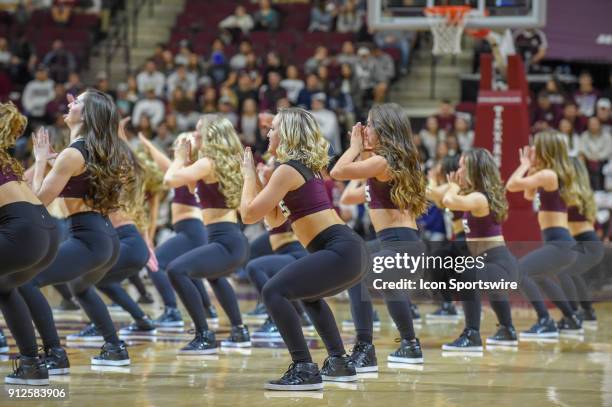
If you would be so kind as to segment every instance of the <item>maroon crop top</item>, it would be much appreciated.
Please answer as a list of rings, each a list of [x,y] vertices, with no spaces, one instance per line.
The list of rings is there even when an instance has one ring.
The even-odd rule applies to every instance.
[[[196,192],[199,198],[200,204],[202,209],[208,209],[212,208],[221,209],[228,209],[225,197],[220,190],[220,186],[218,182],[212,183],[207,184],[200,180],[197,184]]]
[[[383,182],[379,181],[375,178],[368,178],[365,187],[366,201],[370,209],[397,209],[397,206],[391,201],[391,189],[392,187],[389,182]]]
[[[465,233],[467,238],[477,238],[490,237],[502,235],[502,231],[501,224],[498,223],[493,213],[491,211],[487,216],[479,217],[473,216],[469,210],[463,213],[463,224]]]
[[[83,199],[87,197],[89,189],[89,182],[90,174],[88,168],[84,172],[76,176],[71,177],[59,195],[60,197],[69,198],[81,198]],[[85,147],[85,141],[82,139],[77,139],[68,147],[77,149],[81,153],[84,158],[86,163],[88,162],[89,154]]]
[[[284,233],[293,232],[292,228],[291,227],[291,222],[288,220],[281,225],[277,227],[269,229],[269,235],[281,234]]]
[[[550,191],[546,191],[542,188],[538,188],[537,193],[537,198],[538,202],[537,205],[538,211],[565,212],[567,211],[567,207],[564,201],[560,195],[559,190]]]
[[[13,181],[18,181],[20,180],[17,176],[13,171],[11,167],[7,165],[4,169],[0,168],[0,186]]]
[[[447,209],[445,209],[451,213],[451,220],[454,221],[461,219],[464,217],[464,212],[462,211],[454,211]]]
[[[198,197],[190,192],[187,186],[182,186],[174,189],[174,195],[172,203],[181,204],[201,208],[201,206],[198,200]]]
[[[578,207],[574,206],[570,206],[567,211],[568,215],[568,221],[571,222],[585,222],[589,220],[583,215],[579,212]]]
[[[333,209],[333,206],[328,196],[324,180],[317,174],[299,162],[294,160],[289,160],[286,164],[290,166],[299,172],[305,180],[305,183],[295,190],[288,192],[279,204],[284,215],[292,222],[308,215],[328,209]]]

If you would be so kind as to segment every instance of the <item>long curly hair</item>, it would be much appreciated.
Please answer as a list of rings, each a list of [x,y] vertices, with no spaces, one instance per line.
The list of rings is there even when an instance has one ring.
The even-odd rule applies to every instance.
[[[149,151],[141,146],[135,150],[136,157],[142,167],[144,175],[144,189],[146,194],[154,195],[163,193],[165,189],[163,182],[164,177],[164,173],[154,161]]]
[[[575,171],[570,162],[567,146],[564,136],[556,132],[540,132],[535,135],[535,142],[534,140],[537,170],[546,169],[551,169],[556,173],[559,183],[559,192],[561,197],[568,206],[576,206],[582,211],[581,204],[577,198],[576,177]]]
[[[375,153],[385,158],[387,162],[391,176],[391,200],[401,210],[409,210],[416,218],[427,210],[427,201],[425,196],[426,184],[425,176],[421,170],[419,162],[419,154],[415,146],[409,118],[405,110],[397,104],[390,103],[375,106],[370,110],[369,117],[370,124],[378,135],[378,142],[374,149]]]
[[[220,117],[203,124],[200,129],[200,133],[202,136],[202,145],[200,151],[200,156],[208,158],[213,161],[215,174],[219,182],[221,192],[224,196],[228,207],[234,209],[238,208],[241,198],[243,179],[241,172],[241,163],[239,158],[242,152],[242,145],[238,136],[232,124],[227,118]]]
[[[82,116],[83,121],[77,135],[85,140],[85,147],[89,154],[89,158],[86,165],[90,176],[89,190],[85,201],[89,206],[105,215],[120,208],[120,197],[122,188],[133,188],[136,181],[134,171],[129,170],[133,163],[129,146],[118,136],[118,131],[120,116],[118,110],[111,97],[107,94],[94,89],[88,89],[84,92]]]
[[[146,230],[148,223],[148,218],[145,206],[146,184],[146,172],[139,159],[136,153],[131,150],[128,145],[128,155],[130,163],[130,170],[133,181],[121,190],[120,199],[120,207],[136,225],[142,231]],[[120,142],[125,143],[122,139]]]
[[[479,192],[485,195],[489,203],[489,208],[499,224],[506,220],[508,213],[508,202],[506,197],[504,184],[502,183],[500,173],[493,157],[489,151],[483,148],[474,148],[463,153],[464,163],[466,168],[465,175],[465,185],[462,192],[466,194],[473,192]]]
[[[585,165],[581,159],[577,157],[571,157],[570,161],[574,169],[576,176],[576,186],[578,194],[578,200],[581,204],[579,209],[580,213],[584,216],[591,222],[595,220],[597,209],[593,191],[591,187],[588,171]]]
[[[323,136],[317,121],[311,113],[301,108],[288,108],[282,109],[278,112],[279,119],[279,131],[280,142],[276,152],[278,161],[282,163],[292,160],[297,160],[313,171],[317,173],[321,172],[326,169],[329,161],[328,151],[329,149],[329,144]]]
[[[8,149],[14,146],[17,140],[23,133],[27,125],[27,118],[19,112],[17,108],[11,101],[5,104],[0,104],[0,171],[4,171],[11,170],[20,180],[23,175],[24,170],[20,163],[8,153]]]

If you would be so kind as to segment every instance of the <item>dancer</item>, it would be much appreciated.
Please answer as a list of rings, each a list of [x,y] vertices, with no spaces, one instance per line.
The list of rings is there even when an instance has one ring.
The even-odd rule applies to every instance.
[[[367,179],[366,183],[360,190],[361,202],[367,202],[370,218],[382,247],[372,257],[393,257],[401,252],[407,252],[411,255],[420,256],[425,250],[425,245],[420,241],[415,219],[426,211],[425,179],[419,167],[418,155],[412,140],[412,132],[409,118],[402,107],[396,104],[375,105],[370,111],[366,128],[359,123],[352,128],[350,147],[340,158],[330,173],[333,178],[339,180],[352,180]],[[378,370],[373,340],[372,303],[368,290],[368,284],[364,281],[350,288],[351,307],[357,338],[351,357],[358,372],[370,372]],[[390,315],[400,334],[400,347],[386,358],[389,362],[408,363],[423,363],[423,356],[419,340],[415,334],[410,303],[407,293],[389,289],[380,290]],[[360,155],[362,160],[355,161]]]
[[[576,206],[582,211],[581,203],[576,199],[577,195],[574,170],[569,161],[566,142],[561,134],[542,132],[535,135],[534,147],[525,147],[520,150],[520,164],[508,181],[506,187],[509,192],[524,192],[525,199],[534,200],[538,213],[538,221],[545,244],[521,258],[519,262],[521,273],[521,290],[537,312],[538,321],[527,331],[521,332],[521,336],[527,338],[558,337],[560,330],[569,333],[582,333],[581,322],[572,309],[564,292],[553,278],[566,266],[575,262],[577,254],[573,249],[575,242],[568,229],[567,206]],[[550,299],[563,312],[563,317],[558,327],[550,316],[538,285],[542,288]]]
[[[50,172],[45,176],[45,168],[50,155],[48,132],[41,128],[34,138],[36,161],[34,169],[33,191],[46,206],[59,196],[63,197],[69,214],[70,226],[69,237],[60,246],[58,254],[53,263],[20,290],[27,302],[44,345],[48,365],[52,363],[62,372],[66,372],[68,363],[65,353],[61,347],[51,310],[39,288],[49,285],[69,282],[70,288],[83,309],[103,335],[105,342],[99,355],[90,359],[93,365],[127,366],[130,362],[125,343],[119,340],[106,306],[96,292],[94,286],[116,261],[119,253],[119,240],[107,214],[120,208],[120,185],[128,189],[134,182],[128,169],[130,165],[127,144],[118,137],[119,121],[118,111],[110,95],[89,88],[75,99],[69,95],[69,110],[64,119],[71,132],[71,144],[59,154]]]
[[[34,277],[52,262],[56,255],[60,237],[55,222],[40,201],[23,180],[23,167],[7,153],[26,128],[27,120],[12,103],[0,104],[0,260],[0,307],[8,327],[16,341],[19,351],[19,357],[14,366],[14,371],[5,378],[6,384],[35,385],[49,385],[49,374],[44,358],[39,358],[38,348],[30,311],[17,288]],[[1,345],[8,348],[3,334],[4,341]]]
[[[183,185],[173,189],[173,196],[171,206],[171,213],[172,227],[176,234],[154,249],[158,264],[158,269],[155,273],[149,269],[149,275],[161,297],[165,308],[161,316],[154,320],[155,326],[166,329],[182,329],[184,322],[177,306],[174,290],[166,272],[167,266],[171,261],[188,252],[207,243],[206,229],[202,220],[202,209],[198,197],[190,192],[188,187]],[[150,154],[160,170],[165,174],[173,162],[149,140],[143,135],[139,133],[139,139],[146,152]],[[209,297],[201,279],[195,277],[192,281],[199,293],[205,308],[207,322],[214,323],[218,322],[217,312]],[[180,133],[175,142],[175,147],[185,140],[201,141],[201,137],[193,137],[193,132]],[[197,143],[189,160],[197,159],[193,153],[197,153]],[[211,119],[211,115],[205,115],[203,120]]]
[[[449,185],[442,201],[443,206],[453,211],[463,211],[467,246],[475,261],[456,277],[463,282],[515,282],[518,278],[518,263],[505,244],[501,224],[507,218],[508,204],[498,168],[490,152],[482,148],[475,148],[462,154],[459,171],[448,174]],[[465,329],[455,341],[441,346],[444,351],[483,351],[480,333],[481,309],[480,291],[476,289],[460,291],[465,317]],[[487,345],[517,346],[518,342],[513,324],[507,290],[487,291],[490,304],[496,315],[499,323],[499,330],[492,336],[487,338]]]
[[[309,254],[283,268],[264,285],[262,296],[265,304],[291,354],[292,362],[288,369],[280,379],[267,382],[265,388],[273,390],[314,390],[323,388],[322,380],[341,381],[356,381],[356,373],[353,361],[347,356],[332,311],[322,298],[334,295],[353,286],[364,277],[369,258],[364,242],[357,234],[344,224],[333,209],[326,192],[323,180],[318,173],[326,167],[328,160],[328,146],[315,119],[310,112],[297,108],[283,109],[276,115],[268,132],[269,144],[268,151],[280,161],[281,165],[276,169],[265,187],[260,185],[250,147],[245,150],[242,166],[244,181],[240,209],[243,222],[250,224],[257,222],[264,218],[271,227],[278,227],[285,222],[284,213],[292,223],[292,229]],[[290,303],[295,300],[302,300],[305,308],[326,347],[328,355],[320,372],[317,364],[313,362],[302,331],[299,315]]]
[[[241,150],[240,141],[230,121],[225,118],[215,118],[211,120],[200,120],[197,127],[198,135],[202,139],[199,151],[201,158],[194,162],[190,161],[191,151],[191,143],[185,139],[178,143],[173,161],[165,175],[165,183],[172,188],[197,185],[197,192],[202,208],[202,216],[207,229],[208,243],[192,250],[172,260],[167,267],[168,275],[173,286],[190,315],[195,326],[195,338],[187,345],[179,350],[179,354],[208,354],[217,352],[215,333],[208,328],[205,309],[202,299],[192,280],[194,278],[207,278],[217,298],[228,317],[232,326],[229,338],[221,342],[221,346],[242,348],[251,346],[249,331],[242,321],[237,299],[234,290],[225,278],[246,262],[248,255],[248,241],[239,228],[236,208],[239,203],[242,178],[239,172],[240,162],[237,157]]]

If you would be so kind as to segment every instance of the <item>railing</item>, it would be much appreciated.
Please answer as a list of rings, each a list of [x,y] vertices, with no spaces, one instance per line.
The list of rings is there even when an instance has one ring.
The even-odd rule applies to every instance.
[[[138,40],[138,18],[141,11],[146,8],[148,11],[148,17],[151,18],[154,16],[154,5],[157,3],[161,3],[161,0],[132,0],[132,9],[130,14],[131,20],[131,34],[132,38],[131,45],[133,47],[137,46]]]
[[[131,65],[130,46],[128,43],[128,38],[129,20],[126,12],[119,12],[112,19],[106,40],[104,52],[105,70],[107,76],[110,80],[111,74],[111,65],[115,55],[122,50],[124,54],[126,65],[126,75],[129,75],[131,70]]]

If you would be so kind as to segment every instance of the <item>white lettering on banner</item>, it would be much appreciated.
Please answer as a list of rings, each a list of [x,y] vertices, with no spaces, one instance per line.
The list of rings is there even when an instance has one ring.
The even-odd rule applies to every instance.
[[[601,45],[612,45],[612,34],[606,34],[603,33],[599,34],[596,40],[596,44]]]
[[[503,130],[503,118],[502,114],[504,110],[504,106],[497,105],[493,107],[493,109],[495,114],[494,118],[493,127],[493,156],[498,168],[501,168],[502,162],[502,152]]]

